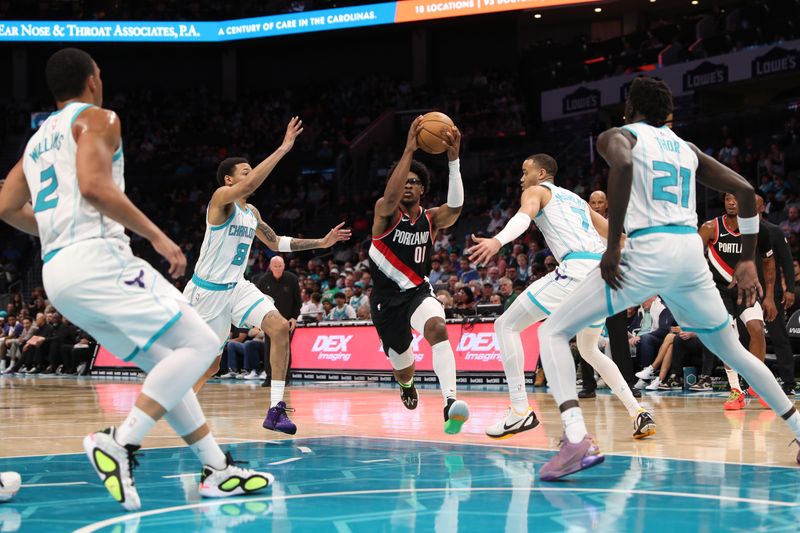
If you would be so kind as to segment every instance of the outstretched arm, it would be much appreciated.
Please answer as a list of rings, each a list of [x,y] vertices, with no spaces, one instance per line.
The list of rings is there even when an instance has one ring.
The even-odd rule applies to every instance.
[[[227,206],[238,199],[250,196],[259,188],[281,160],[292,148],[296,139],[303,132],[302,121],[297,117],[293,117],[288,124],[283,142],[275,151],[247,174],[246,178],[231,186],[223,186],[217,189],[212,196],[209,206],[209,219],[212,223],[225,221]]]
[[[457,127],[444,130],[446,141],[449,164],[449,177],[447,202],[440,206],[430,210],[431,219],[434,230],[449,227],[455,223],[462,211],[464,200],[464,190],[460,170],[459,154],[461,138],[461,134]]]
[[[609,165],[608,190],[615,192],[609,196],[607,248],[600,263],[602,277],[613,290],[621,288],[622,277],[619,267],[621,256],[621,241],[624,219],[630,197],[632,185],[632,144],[620,128],[613,128],[604,132],[598,137],[597,146],[598,151]]]
[[[30,202],[30,191],[24,177],[22,159],[10,171],[4,183],[0,185],[0,219],[19,230],[38,237],[38,228]]]
[[[420,122],[422,117],[418,116],[412,123],[409,129],[406,146],[402,156],[395,168],[387,183],[383,196],[377,202],[375,208],[375,218],[388,218],[394,215],[402,199],[403,194],[414,153],[417,148],[417,137],[422,129]]]
[[[537,215],[541,207],[544,195],[551,194],[548,189],[538,186],[533,186],[524,190],[521,197],[521,205],[518,211],[498,234],[490,238],[481,238],[473,235],[472,239],[477,244],[467,250],[470,254],[470,261],[479,264],[486,264],[503,246],[519,237],[527,231],[533,218]]]
[[[331,229],[329,233],[324,237],[319,239],[301,239],[284,236],[278,236],[270,226],[263,221],[258,210],[254,206],[250,205],[249,206],[256,216],[258,221],[258,226],[256,232],[256,236],[269,248],[273,251],[287,252],[291,252],[322,248],[328,248],[340,241],[344,241],[349,240],[351,233],[351,229],[342,229],[344,222]]]

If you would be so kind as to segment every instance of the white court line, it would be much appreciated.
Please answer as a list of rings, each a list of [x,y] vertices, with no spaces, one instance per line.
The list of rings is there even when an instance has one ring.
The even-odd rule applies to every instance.
[[[353,435],[335,435],[331,437],[343,437],[359,439],[397,440],[411,442],[422,442],[453,445],[525,450],[530,450],[552,452],[557,451],[557,448],[545,448],[529,446],[517,446],[505,444],[508,440],[503,440],[503,444],[476,443],[403,437],[369,436]],[[710,463],[728,465],[736,465],[769,468],[777,468],[795,470],[800,470],[797,466],[775,465],[771,464],[716,460],[712,459],[697,459],[627,453],[608,452],[604,451],[601,453],[606,456],[611,456],[652,459],[657,460],[661,459],[668,460],[701,463]]]
[[[299,446],[298,449],[303,453],[312,453],[312,452],[311,448],[304,446]]]
[[[301,457],[292,457],[294,458],[290,458],[282,460],[269,463],[267,464],[270,465],[278,465],[285,464],[297,461],[298,461],[304,458]]]
[[[69,482],[51,483],[29,484],[25,484],[21,485],[21,488],[44,487],[66,486],[83,485],[87,485],[90,483],[83,481],[78,481],[76,482]]]
[[[201,475],[200,473],[186,473],[188,474],[184,474],[170,475],[162,476],[162,478],[167,479],[177,478],[190,477],[195,477]]]
[[[448,492],[526,492],[535,491],[542,492],[593,493],[650,495],[731,502],[794,508],[800,506],[796,503],[727,496],[648,490],[633,490],[571,487],[515,487],[457,488],[440,487],[442,488],[419,488],[343,491],[293,495],[236,498],[182,505],[126,514],[85,526],[73,533],[90,533],[106,527],[127,521],[145,517],[199,508],[262,501],[282,501],[309,498],[320,498],[342,496],[357,496],[361,495]]]
[[[375,459],[373,460],[362,460],[358,462],[362,463],[367,464],[385,462],[390,462],[393,460],[391,459]]]

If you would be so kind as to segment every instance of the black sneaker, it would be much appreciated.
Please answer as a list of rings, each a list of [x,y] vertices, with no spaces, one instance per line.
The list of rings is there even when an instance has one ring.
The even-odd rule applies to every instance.
[[[631,386],[631,391],[634,398],[641,398],[642,396],[642,391],[639,389],[632,387]]]
[[[783,385],[783,390],[787,397],[793,398],[794,397],[796,393],[795,392],[796,385],[792,384],[788,385]]]
[[[638,414],[634,422],[634,429],[633,438],[638,440],[656,434],[656,425],[652,417],[651,413],[645,410],[641,410]]]
[[[418,394],[413,382],[409,387],[405,387],[401,385],[401,400],[403,404],[407,409],[412,410],[416,409],[418,402]]]
[[[578,398],[585,399],[596,398],[596,394],[595,390],[585,389],[583,389],[578,392]]]
[[[698,380],[698,382],[690,386],[689,389],[690,391],[699,392],[708,392],[713,391],[713,387],[710,376],[701,375]]]

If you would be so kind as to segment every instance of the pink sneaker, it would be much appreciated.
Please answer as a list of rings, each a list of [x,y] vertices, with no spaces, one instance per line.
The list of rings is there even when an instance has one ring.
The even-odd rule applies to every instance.
[[[587,434],[581,442],[575,443],[569,442],[564,433],[561,439],[559,452],[540,469],[539,478],[543,481],[554,481],[572,473],[598,465],[604,461],[604,457],[590,435]]]

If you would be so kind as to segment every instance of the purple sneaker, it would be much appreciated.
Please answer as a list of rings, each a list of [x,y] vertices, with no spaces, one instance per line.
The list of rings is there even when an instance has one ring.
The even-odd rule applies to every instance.
[[[280,401],[276,406],[270,408],[262,425],[263,428],[292,435],[296,433],[297,429],[296,425],[289,419],[286,413],[295,411],[293,410],[295,409],[287,408],[284,401]]]
[[[559,452],[540,469],[539,478],[543,481],[554,481],[572,473],[592,467],[602,463],[604,461],[604,457],[590,435],[587,434],[581,442],[577,443],[570,443],[565,435],[562,435]]]

